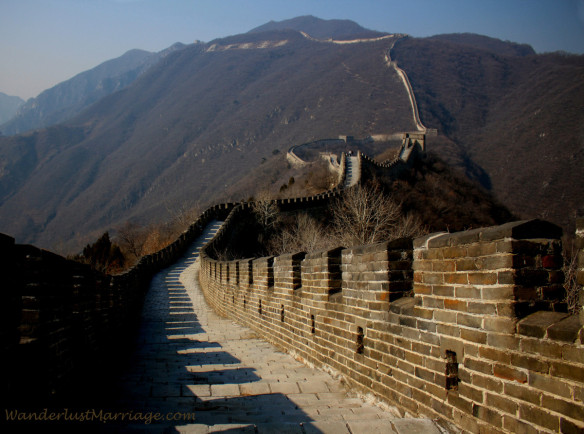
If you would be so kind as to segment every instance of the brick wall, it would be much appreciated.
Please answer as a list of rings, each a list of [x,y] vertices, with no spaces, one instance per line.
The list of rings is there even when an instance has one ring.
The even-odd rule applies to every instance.
[[[298,359],[342,373],[352,386],[416,413],[447,419],[472,432],[581,432],[584,427],[584,350],[579,317],[563,314],[560,229],[552,224],[535,220],[451,234],[435,234],[417,239],[309,254],[300,254],[225,262],[216,261],[203,252],[199,278],[207,300],[219,313],[249,326],[266,339],[295,354]]]
[[[137,325],[141,308],[143,296],[154,273],[177,260],[212,219],[224,219],[233,208],[234,204],[222,204],[205,211],[196,222],[171,245],[154,254],[143,257],[135,267],[125,273],[113,276],[97,272],[88,266],[32,246],[16,244],[13,238],[0,234],[0,267],[3,285],[0,294],[0,357],[4,363],[0,375],[0,388],[4,405],[17,403],[31,405],[36,401],[46,403],[49,398],[58,399],[71,384],[87,382],[88,369],[96,369],[96,374],[103,368],[98,361],[118,357],[118,350],[127,345],[127,338]]]

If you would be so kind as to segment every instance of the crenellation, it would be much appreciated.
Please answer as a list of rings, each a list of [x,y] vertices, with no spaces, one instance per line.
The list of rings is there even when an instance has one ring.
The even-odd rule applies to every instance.
[[[556,430],[584,430],[584,373],[583,320],[578,316],[568,316],[563,300],[560,228],[549,223],[533,220],[462,232],[433,234],[420,238],[306,254],[302,252],[282,256],[223,261],[211,258],[203,248],[199,278],[208,303],[220,314],[247,325],[260,336],[286,350],[293,351],[299,360],[339,372],[352,387],[397,405],[410,412],[444,418],[471,432],[544,432]],[[34,248],[14,245],[14,240],[0,236],[3,258],[8,262],[17,249],[21,270],[31,269],[15,278],[22,296],[8,302],[20,302],[18,309],[22,354],[50,355],[49,377],[57,382],[69,375],[76,362],[71,344],[100,349],[113,324],[122,324],[139,304],[142,285],[158,267],[173,260],[210,220],[219,217],[227,220],[212,243],[217,252],[229,242],[239,213],[249,211],[249,204],[223,204],[206,213],[172,246],[142,259],[134,269],[120,276],[106,276]],[[301,200],[277,200],[281,208],[294,209],[329,200],[335,195],[319,195]],[[577,234],[579,249],[583,249],[584,221],[580,221]],[[4,326],[0,335],[8,348],[10,327]],[[578,278],[581,284],[584,260],[580,250]],[[71,311],[70,319],[62,320],[65,310]],[[39,340],[45,340],[48,345],[38,346]],[[65,296],[73,301],[60,303]]]
[[[87,370],[95,369],[101,371],[103,361],[118,355],[126,346],[128,337],[139,317],[144,293],[154,273],[177,260],[194,240],[200,236],[205,226],[213,219],[225,219],[233,207],[233,203],[209,209],[171,245],[154,254],[143,257],[133,268],[122,274],[109,275],[93,270],[90,266],[66,259],[55,254],[32,246],[15,244],[13,238],[0,234],[0,269],[8,285],[2,292],[0,338],[3,354],[8,354],[7,367],[10,376],[3,375],[1,386],[5,397],[10,397],[15,402],[23,401],[29,404],[56,396],[87,374]],[[205,264],[203,273],[210,282],[212,277],[210,264]]]
[[[565,419],[564,426],[583,427],[577,416],[584,406],[577,397],[584,395],[584,349],[575,342],[580,326],[579,320],[560,312],[559,293],[549,292],[560,280],[561,262],[557,256],[558,238],[546,239],[536,231],[557,236],[560,232],[554,227],[538,221],[526,221],[461,233],[432,235],[394,245],[387,243],[308,254],[299,258],[302,287],[294,290],[294,254],[274,258],[274,305],[267,301],[265,258],[254,259],[254,283],[249,286],[249,296],[262,298],[262,319],[258,318],[256,305],[245,318],[246,323],[268,340],[296,352],[303,359],[318,366],[327,366],[342,373],[353,387],[387,400],[408,410],[448,419],[462,427],[490,432],[507,432],[512,428],[547,431]],[[227,290],[202,279],[203,290],[208,294]],[[238,319],[240,306],[215,307]],[[541,404],[554,416],[548,421],[540,421]]]

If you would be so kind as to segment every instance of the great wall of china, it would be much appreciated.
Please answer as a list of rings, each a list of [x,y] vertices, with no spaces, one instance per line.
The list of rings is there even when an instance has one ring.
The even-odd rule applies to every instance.
[[[221,232],[202,253],[200,281],[208,302],[223,315],[252,328],[256,333],[308,363],[341,373],[352,386],[414,412],[446,419],[471,432],[578,432],[582,430],[584,371],[584,314],[569,316],[562,312],[563,284],[560,228],[543,221],[524,221],[452,234],[440,233],[417,239],[309,254],[301,253],[276,257],[252,258],[235,261],[217,261],[208,252],[220,249],[222,240],[236,224],[237,218],[227,220]],[[362,156],[364,163],[373,161]],[[584,258],[580,252],[580,268]]]
[[[252,202],[218,204],[205,211],[173,244],[156,253],[142,258],[136,266],[122,275],[107,275],[36,247],[16,244],[13,238],[0,234],[0,266],[5,284],[0,295],[0,343],[5,364],[0,385],[5,406],[33,391],[40,402],[87,375],[80,367],[101,354],[111,354],[124,344],[139,318],[140,308],[149,282],[160,271],[179,260],[212,222],[224,222],[217,235],[201,250],[199,280],[206,299],[216,312],[254,330],[256,334],[307,364],[338,374],[353,388],[414,414],[443,419],[469,432],[556,432],[569,433],[584,432],[584,310],[573,316],[564,313],[560,227],[537,219],[455,233],[435,233],[424,237],[307,254],[302,252],[281,256],[221,261],[212,255],[237,235],[238,216],[253,209]],[[346,174],[357,165],[372,164],[379,170],[398,171],[408,163],[412,149],[425,149],[420,136],[406,136],[399,158],[381,164],[359,153],[350,160],[344,154],[337,169],[339,186],[326,193],[309,197],[273,200],[281,211],[300,210],[327,203],[342,194],[343,186],[356,182]],[[584,286],[584,218],[578,218],[576,236],[578,256],[577,282]],[[414,99],[412,106],[418,130],[427,131],[420,123]],[[580,299],[584,303],[584,290],[580,289]],[[387,55],[388,66],[396,67]]]
[[[177,260],[211,220],[225,221],[220,231],[201,252],[199,280],[207,301],[217,312],[253,329],[257,334],[310,365],[340,373],[352,387],[416,414],[445,419],[470,432],[578,432],[584,428],[584,314],[569,316],[562,312],[561,229],[550,223],[532,220],[450,234],[439,233],[420,238],[314,253],[225,261],[214,259],[211,253],[228,241],[241,213],[252,208],[251,202],[210,207],[176,242],[159,252],[145,257],[131,270],[119,276],[103,275],[85,266],[31,246],[16,245],[11,237],[0,237],[4,280],[10,282],[3,294],[2,350],[9,365],[2,380],[5,397],[29,387],[47,395],[81,375],[74,368],[100,352],[110,351],[117,335],[135,322],[147,284],[155,273]],[[297,210],[325,203],[343,192],[341,188],[316,196],[274,201],[281,210]],[[579,219],[577,237],[580,246],[578,282],[584,285],[584,219]],[[372,160],[360,155],[361,164],[373,164]]]

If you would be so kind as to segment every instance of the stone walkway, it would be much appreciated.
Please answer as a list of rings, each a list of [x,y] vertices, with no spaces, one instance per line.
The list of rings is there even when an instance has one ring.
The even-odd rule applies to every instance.
[[[360,175],[359,156],[348,156],[346,160],[346,174],[345,179],[344,188],[348,188],[357,185],[360,179]]]
[[[170,414],[178,420],[146,424],[142,422],[125,425],[113,424],[106,431],[206,433],[211,432],[290,433],[411,433],[438,434],[446,431],[429,419],[404,418],[396,408],[368,403],[347,393],[341,381],[324,372],[307,367],[254,335],[250,330],[218,316],[207,306],[198,284],[198,252],[204,240],[193,246],[184,259],[155,276],[145,302],[139,345],[130,368],[120,384],[121,398],[116,405],[134,412],[159,412],[165,417]],[[220,222],[207,229],[206,238],[212,237]],[[195,419],[183,420],[190,415]]]

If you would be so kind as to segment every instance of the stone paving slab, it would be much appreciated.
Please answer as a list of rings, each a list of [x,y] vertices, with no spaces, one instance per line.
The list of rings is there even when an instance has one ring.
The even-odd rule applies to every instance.
[[[259,395],[270,394],[271,392],[270,388],[268,383],[261,383],[257,382],[259,383],[242,384],[241,383],[239,387],[241,395]]]
[[[257,429],[258,433],[273,434],[303,434],[304,432],[301,425],[297,423],[296,424],[286,423],[269,423],[267,424],[258,424]]]
[[[332,433],[339,434],[351,434],[348,428],[346,423],[342,421],[337,421],[324,420],[318,421],[304,423],[302,427],[305,434],[310,434]],[[387,432],[392,432],[388,430]]]
[[[139,344],[131,366],[123,377],[117,404],[124,409],[158,412],[171,415],[194,414],[194,421],[163,421],[147,426],[134,424],[121,427],[120,432],[129,431],[199,433],[221,432],[280,433],[344,433],[409,432],[440,433],[433,421],[426,419],[401,419],[397,408],[371,404],[349,394],[341,382],[324,372],[307,367],[256,336],[252,331],[229,320],[219,317],[207,306],[198,284],[198,243],[185,258],[155,276],[145,300]]]
[[[404,419],[392,421],[397,433],[402,434],[441,434],[441,430],[430,420],[424,419]]]
[[[300,390],[297,383],[278,382],[276,383],[268,383],[271,393],[278,393],[287,395],[294,394],[300,394]],[[316,396],[314,399],[318,399]]]

